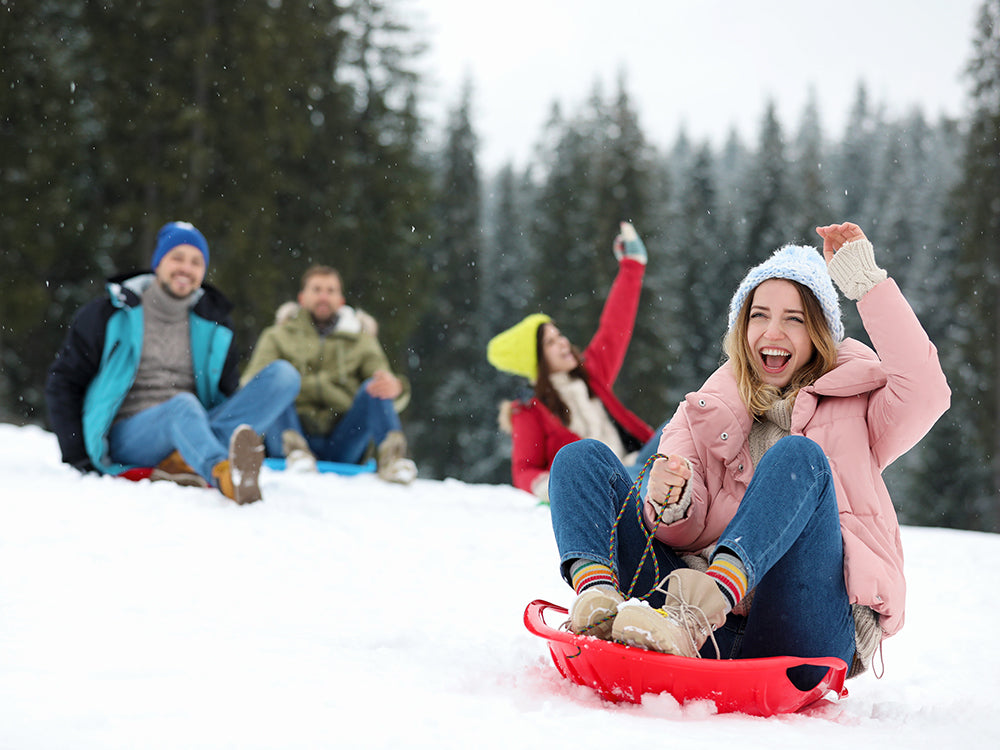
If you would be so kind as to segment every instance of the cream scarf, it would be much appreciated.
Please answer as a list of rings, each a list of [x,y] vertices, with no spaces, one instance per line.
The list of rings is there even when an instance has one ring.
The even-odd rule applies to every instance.
[[[602,403],[596,396],[592,397],[585,382],[580,378],[571,377],[566,373],[558,373],[551,376],[550,381],[570,411],[570,421],[568,427],[571,431],[583,438],[593,438],[607,445],[620,459],[624,459],[626,454],[623,442],[616,426]]]

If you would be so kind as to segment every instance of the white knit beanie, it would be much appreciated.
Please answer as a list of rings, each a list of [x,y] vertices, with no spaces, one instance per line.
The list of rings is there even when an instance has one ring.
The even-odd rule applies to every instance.
[[[762,282],[771,279],[786,279],[798,282],[808,287],[813,293],[822,307],[826,321],[837,344],[845,338],[838,295],[831,278],[823,255],[816,248],[794,245],[787,245],[774,252],[770,258],[750,270],[740,284],[731,300],[728,323],[730,331],[748,295]]]

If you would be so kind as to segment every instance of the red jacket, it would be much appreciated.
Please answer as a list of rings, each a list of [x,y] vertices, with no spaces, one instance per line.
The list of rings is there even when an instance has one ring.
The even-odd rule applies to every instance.
[[[634,260],[623,258],[602,311],[598,330],[583,353],[583,366],[587,374],[591,390],[600,400],[614,421],[641,444],[645,444],[653,435],[653,429],[621,403],[611,390],[620,370],[630,342],[638,305],[645,265]],[[512,474],[514,486],[529,492],[538,476],[549,471],[555,455],[564,445],[582,439],[571,431],[542,403],[533,397],[529,400],[513,402],[511,414],[512,440]]]

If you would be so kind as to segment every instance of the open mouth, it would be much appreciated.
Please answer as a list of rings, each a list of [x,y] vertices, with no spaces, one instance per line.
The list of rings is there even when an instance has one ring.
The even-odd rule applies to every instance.
[[[786,367],[791,358],[791,353],[783,349],[769,347],[760,350],[761,362],[765,371],[772,374],[779,373]]]

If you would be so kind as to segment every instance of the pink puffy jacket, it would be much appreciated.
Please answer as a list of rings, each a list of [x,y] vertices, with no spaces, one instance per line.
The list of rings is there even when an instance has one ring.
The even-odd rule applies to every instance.
[[[880,624],[887,637],[899,631],[904,621],[905,589],[902,546],[896,513],[880,472],[919,441],[950,405],[950,392],[935,349],[894,281],[890,278],[874,287],[858,302],[860,317],[878,354],[860,342],[847,338],[840,346],[837,367],[798,393],[792,413],[791,434],[804,435],[819,444],[830,461],[841,518],[845,558],[845,580],[851,603],[865,604],[880,614]],[[698,391],[688,394],[661,435],[660,453],[685,457],[692,463],[691,505],[685,518],[657,530],[656,537],[679,552],[697,552],[715,543],[734,515],[754,471],[747,442],[752,420],[739,395],[729,362],[714,373]],[[647,524],[654,517],[651,505],[646,503]]]

